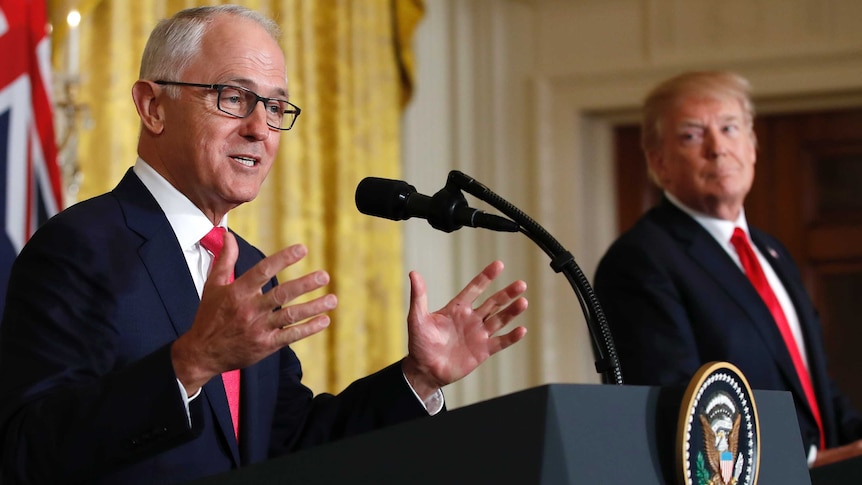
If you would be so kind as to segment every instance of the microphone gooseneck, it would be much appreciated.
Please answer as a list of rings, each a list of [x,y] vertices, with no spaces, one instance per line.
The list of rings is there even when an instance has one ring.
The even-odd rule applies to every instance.
[[[567,250],[542,227],[525,213],[471,177],[454,169],[449,174],[447,182],[488,203],[518,223],[522,228],[521,232],[535,242],[551,259],[550,267],[556,272],[564,274],[578,297],[592,340],[596,369],[603,377],[604,383],[623,384],[622,372],[610,329],[600,304],[588,280],[574,259],[573,255]]]

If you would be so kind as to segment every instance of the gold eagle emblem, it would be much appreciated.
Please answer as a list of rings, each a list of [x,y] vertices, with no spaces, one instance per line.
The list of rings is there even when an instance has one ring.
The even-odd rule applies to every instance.
[[[710,400],[705,413],[699,416],[703,431],[704,448],[709,468],[712,473],[707,485],[733,485],[737,483],[743,469],[744,457],[739,456],[738,450],[741,416],[736,410],[729,396],[720,392]]]

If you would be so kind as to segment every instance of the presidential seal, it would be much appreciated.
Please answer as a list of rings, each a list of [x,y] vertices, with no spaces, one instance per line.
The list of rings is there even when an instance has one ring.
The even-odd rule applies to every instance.
[[[685,485],[756,485],[759,468],[759,430],[756,406],[748,383],[738,368],[727,362],[711,362],[701,367],[688,385],[680,407],[677,447],[681,483]]]

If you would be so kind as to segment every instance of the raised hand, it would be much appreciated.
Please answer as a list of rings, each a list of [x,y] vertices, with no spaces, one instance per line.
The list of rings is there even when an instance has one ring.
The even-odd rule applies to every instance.
[[[421,276],[415,271],[410,273],[411,291],[410,307],[408,315],[408,355],[402,363],[405,375],[413,388],[422,399],[426,399],[439,388],[463,378],[491,356],[522,339],[528,330],[521,325],[502,335],[495,334],[527,308],[527,300],[521,296],[526,290],[526,282],[516,281],[492,295],[479,305],[474,307],[476,301],[490,284],[503,271],[503,262],[495,261],[474,277],[462,291],[444,307],[433,313],[428,313],[426,285]]]
[[[329,275],[324,271],[316,271],[281,284],[265,293],[260,289],[279,271],[301,260],[308,253],[304,245],[292,245],[262,260],[235,281],[230,281],[239,252],[234,236],[226,232],[224,248],[214,263],[202,293],[201,302],[190,330],[175,341],[172,347],[172,358],[177,377],[191,396],[212,377],[226,371],[249,366],[292,343],[321,331],[329,325],[329,317],[323,313],[335,308],[337,301],[336,295],[328,294],[303,303],[288,305],[293,299],[328,285]]]

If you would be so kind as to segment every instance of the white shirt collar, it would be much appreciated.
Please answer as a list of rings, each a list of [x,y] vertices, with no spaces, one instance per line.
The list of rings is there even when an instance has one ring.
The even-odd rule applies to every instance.
[[[669,192],[665,191],[664,194],[672,204],[692,217],[723,246],[727,249],[731,249],[730,240],[735,227],[739,227],[743,229],[750,240],[749,230],[743,208],[735,221],[730,221],[713,217],[697,211],[685,205]]]
[[[185,251],[191,249],[214,227],[211,222],[200,209],[193,204],[188,198],[174,187],[160,174],[142,159],[139,157],[136,161],[133,170],[153,196],[165,214],[174,232],[181,247]],[[227,228],[227,214],[218,225]]]

